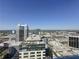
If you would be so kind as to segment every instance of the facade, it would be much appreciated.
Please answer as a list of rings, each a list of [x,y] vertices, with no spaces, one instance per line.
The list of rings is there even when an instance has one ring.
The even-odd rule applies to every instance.
[[[26,36],[29,37],[29,26],[27,25],[26,31],[27,29],[26,33],[27,31]]]
[[[16,31],[17,41],[24,41],[27,37],[27,31],[28,33],[26,26],[27,25],[22,25],[18,24]]]
[[[42,50],[38,51],[31,51],[19,52],[19,59],[45,59],[45,50]]]
[[[79,36],[70,36],[69,39],[69,46],[76,48],[79,48]]]
[[[24,44],[22,45],[24,46],[20,45],[19,55],[19,59],[45,59],[45,44]]]

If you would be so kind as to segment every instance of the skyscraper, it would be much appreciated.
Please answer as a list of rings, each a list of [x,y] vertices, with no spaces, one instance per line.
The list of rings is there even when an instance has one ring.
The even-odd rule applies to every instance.
[[[29,37],[29,26],[27,24],[27,28],[26,31],[27,29],[26,33],[27,35],[25,36]]]
[[[27,38],[28,34],[28,30],[26,26],[27,25],[22,25],[18,24],[16,31],[16,40],[19,41],[23,41]]]

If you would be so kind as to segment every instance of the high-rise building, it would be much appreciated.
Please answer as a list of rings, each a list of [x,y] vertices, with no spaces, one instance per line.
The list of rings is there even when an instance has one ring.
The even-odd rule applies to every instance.
[[[18,24],[16,31],[16,37],[17,41],[24,41],[29,35],[28,34],[29,32],[27,31],[29,31],[27,26],[26,25],[22,25]]]
[[[70,36],[69,39],[69,46],[76,48],[79,48],[79,36]]]
[[[29,26],[27,24],[27,26],[26,29],[27,27],[26,31],[26,33],[27,31],[26,36],[29,37]]]

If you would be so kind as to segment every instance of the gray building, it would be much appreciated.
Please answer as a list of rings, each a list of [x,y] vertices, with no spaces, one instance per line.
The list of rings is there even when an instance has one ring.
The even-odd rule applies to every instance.
[[[19,41],[24,41],[27,37],[28,32],[29,33],[27,30],[27,26],[26,25],[22,25],[18,24],[16,31],[16,40]]]

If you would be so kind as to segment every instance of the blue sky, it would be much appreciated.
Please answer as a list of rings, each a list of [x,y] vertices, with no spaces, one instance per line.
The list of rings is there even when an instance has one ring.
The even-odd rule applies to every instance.
[[[19,23],[20,24],[27,24],[29,25],[31,29],[41,28],[42,29],[58,29],[56,30],[61,29],[79,29],[79,0],[0,0],[0,29],[13,29],[17,27],[15,26]]]

